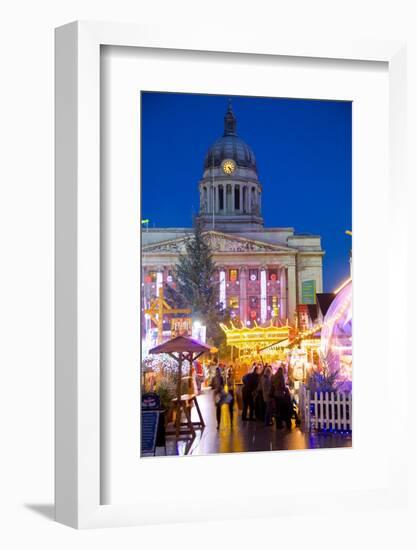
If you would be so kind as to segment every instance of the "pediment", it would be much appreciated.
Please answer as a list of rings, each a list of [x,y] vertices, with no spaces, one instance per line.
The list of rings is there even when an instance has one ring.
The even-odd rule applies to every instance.
[[[255,240],[228,234],[216,231],[206,231],[205,234],[208,238],[212,252],[214,253],[228,253],[232,252],[237,253],[266,252],[275,252],[294,253],[295,249],[284,246],[264,242],[259,240]],[[187,237],[179,237],[181,238],[157,242],[143,246],[142,252],[146,253],[167,253],[180,254],[185,252],[185,244]]]

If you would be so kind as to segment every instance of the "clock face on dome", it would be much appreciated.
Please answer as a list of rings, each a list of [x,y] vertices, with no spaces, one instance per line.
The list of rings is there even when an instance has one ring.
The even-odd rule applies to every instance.
[[[233,173],[236,169],[236,164],[234,160],[230,159],[227,159],[222,162],[222,168],[224,173],[229,175]]]

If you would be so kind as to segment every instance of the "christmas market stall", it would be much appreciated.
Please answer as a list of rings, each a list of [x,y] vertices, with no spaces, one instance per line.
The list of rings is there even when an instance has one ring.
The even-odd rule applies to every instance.
[[[196,394],[194,393],[191,383],[188,387],[188,393],[182,393],[183,370],[184,364],[189,370],[189,380],[191,380],[191,375],[193,362],[204,353],[210,353],[210,348],[198,341],[188,337],[182,336],[178,336],[150,350],[149,353],[154,355],[165,354],[171,357],[177,363],[177,371],[176,396],[172,399],[172,403],[175,413],[175,428],[172,430],[167,430],[166,435],[174,435],[177,437],[184,435],[195,437],[195,429],[202,429],[205,425],[198,402]],[[195,405],[199,419],[196,423],[191,420],[191,407]],[[184,415],[185,421],[181,420]]]
[[[285,343],[289,341],[291,329],[287,322],[285,325],[277,326],[271,321],[268,326],[260,326],[255,322],[253,327],[247,327],[242,324],[241,327],[237,327],[231,322],[229,327],[224,324],[220,325],[226,336],[227,345],[231,347],[231,352],[230,361],[237,363],[235,377],[239,379],[246,373],[247,367],[254,361],[261,361],[264,357],[269,363],[276,359],[284,359],[285,355],[284,351]],[[284,344],[284,346],[279,346],[279,344]]]

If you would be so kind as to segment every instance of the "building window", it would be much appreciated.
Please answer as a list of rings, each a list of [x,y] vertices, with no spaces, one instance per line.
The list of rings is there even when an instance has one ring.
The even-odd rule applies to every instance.
[[[172,283],[174,279],[173,276],[173,272],[170,270],[168,270],[167,279],[167,283]]]
[[[208,204],[208,197],[207,188],[205,187],[203,187],[203,211],[207,212],[209,211]]]
[[[269,269],[268,272],[268,279],[271,281],[277,281],[278,279],[278,274],[277,269]]]
[[[157,281],[157,272],[155,271],[149,271],[145,277],[145,282],[148,283],[156,283]]]
[[[236,282],[238,279],[238,270],[236,269],[230,269],[229,272],[229,281],[232,282]]]
[[[259,276],[258,269],[250,269],[249,272],[249,277],[250,281],[257,281]]]
[[[240,208],[240,188],[237,184],[237,186],[235,186],[234,196],[234,200],[235,210],[239,210]]]
[[[219,210],[224,210],[224,191],[223,186],[219,186]]]
[[[247,211],[247,188],[245,185],[243,188],[243,200],[242,209],[245,214]]]
[[[238,309],[239,307],[239,298],[236,296],[233,296],[229,297],[229,308],[234,309]]]
[[[249,307],[252,309],[254,309],[258,307],[258,297],[256,296],[249,296]]]

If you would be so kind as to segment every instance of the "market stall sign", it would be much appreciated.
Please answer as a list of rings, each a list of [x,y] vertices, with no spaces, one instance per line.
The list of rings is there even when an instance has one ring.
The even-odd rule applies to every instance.
[[[162,407],[161,406],[160,398],[158,394],[154,392],[147,392],[142,395],[142,409],[151,410],[158,410]]]
[[[192,332],[192,318],[171,318],[171,338],[178,336],[191,336]]]
[[[310,280],[306,281],[302,281],[302,296],[301,303],[304,304],[315,304],[316,302],[316,281],[314,280]]]
[[[142,424],[141,431],[141,456],[151,456],[155,455],[156,443],[157,437],[157,433],[159,421],[160,411],[156,410],[146,410],[142,410],[141,420]]]

